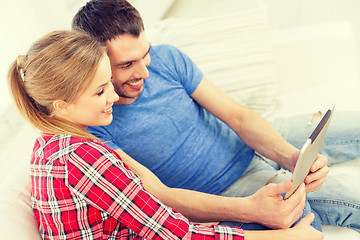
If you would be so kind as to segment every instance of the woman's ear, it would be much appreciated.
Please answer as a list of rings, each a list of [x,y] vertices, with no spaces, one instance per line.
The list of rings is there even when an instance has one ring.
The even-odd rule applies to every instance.
[[[52,104],[55,115],[66,115],[70,114],[71,110],[71,104],[68,103],[62,100],[55,100]]]

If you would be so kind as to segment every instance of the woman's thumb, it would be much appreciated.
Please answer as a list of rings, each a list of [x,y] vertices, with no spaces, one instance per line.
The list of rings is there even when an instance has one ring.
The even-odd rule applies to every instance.
[[[307,214],[304,218],[300,220],[298,224],[304,224],[309,225],[314,221],[315,217],[316,216],[312,213],[308,213],[310,214]]]

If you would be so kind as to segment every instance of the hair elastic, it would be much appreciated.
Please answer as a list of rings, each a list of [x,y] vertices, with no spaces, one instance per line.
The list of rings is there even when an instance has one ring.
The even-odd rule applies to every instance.
[[[22,64],[24,60],[24,55],[19,55],[17,58],[17,67],[23,82],[25,81],[25,76],[24,71],[22,67]]]

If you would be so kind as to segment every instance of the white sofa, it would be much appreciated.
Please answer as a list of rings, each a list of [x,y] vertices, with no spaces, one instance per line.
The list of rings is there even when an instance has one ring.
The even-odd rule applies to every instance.
[[[301,113],[309,113],[324,109],[332,104],[336,104],[336,111],[360,111],[360,96],[356,93],[360,90],[359,59],[355,37],[352,27],[349,22],[331,22],[322,24],[302,27],[295,29],[280,30],[272,32],[274,43],[274,52],[278,77],[280,85],[279,92],[280,90],[279,99],[281,103],[281,107],[275,114],[275,116],[289,116]],[[336,176],[339,181],[345,181],[354,188],[354,191],[360,191],[360,158],[353,161],[333,166],[329,174]],[[322,225],[325,236],[325,240],[345,240],[349,239],[360,240],[360,233],[349,229],[339,227]]]
[[[276,116],[287,116],[302,113],[310,113],[327,107],[336,102],[338,110],[360,110],[360,97],[356,94],[360,88],[359,59],[351,25],[346,22],[335,22],[289,30],[268,31],[266,24],[266,18],[262,18],[265,10],[261,8],[241,16],[246,18],[245,30],[255,33],[255,37],[249,39],[250,42],[241,44],[249,44],[253,51],[247,52],[246,56],[241,56],[236,60],[243,65],[242,70],[234,73],[248,80],[240,84],[231,82],[226,84],[213,80],[240,101],[242,100],[270,119]],[[21,119],[13,107],[1,118],[0,127],[4,138],[0,142],[0,227],[0,239],[15,240],[30,239],[39,239],[35,221],[32,215],[29,197],[30,190],[29,163],[32,145],[37,132]],[[176,31],[189,24],[200,24],[201,20],[190,21],[186,20],[162,21],[149,30],[148,34],[153,43],[171,43],[177,45],[191,56],[194,53],[196,59],[205,70],[211,76],[218,76],[221,69],[214,71],[212,64],[200,57],[210,54],[191,47],[187,39],[182,39],[183,43],[178,41]],[[331,174],[340,175],[344,172],[352,178],[348,183],[354,185],[354,189],[359,192],[360,159],[341,165],[332,167]],[[344,228],[328,226],[324,226],[325,239],[360,239],[360,233]],[[257,15],[255,23],[248,20],[248,16],[253,14]],[[259,41],[259,46],[252,46],[254,41]],[[251,82],[256,82],[258,86],[251,86]],[[264,95],[256,95],[255,91],[259,91]],[[252,100],[260,102],[252,106]],[[240,56],[244,48],[239,48]],[[246,37],[240,33],[239,38]],[[204,19],[208,23],[212,19]],[[250,23],[255,25],[249,29]],[[233,92],[234,88],[239,94]],[[262,54],[256,55],[262,50]],[[231,74],[227,77],[231,79]]]

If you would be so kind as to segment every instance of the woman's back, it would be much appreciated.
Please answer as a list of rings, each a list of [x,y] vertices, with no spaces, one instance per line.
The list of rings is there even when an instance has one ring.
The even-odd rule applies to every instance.
[[[102,179],[97,179],[100,175],[96,174],[96,166],[90,164],[90,159],[95,164],[107,160],[98,156],[103,155],[111,156],[112,154],[107,147],[96,141],[92,140],[75,137],[68,135],[45,135],[38,138],[35,143],[34,150],[31,161],[31,171],[32,193],[31,202],[41,235],[46,240],[50,235],[56,239],[62,239],[61,237],[68,239],[84,239],[94,237],[94,239],[111,239],[111,236],[117,236],[128,229],[104,211],[99,210],[92,201],[101,199],[102,192],[96,189],[94,185]],[[113,160],[118,162],[119,170],[127,170],[114,154]],[[80,172],[80,168],[88,169],[86,172]]]

